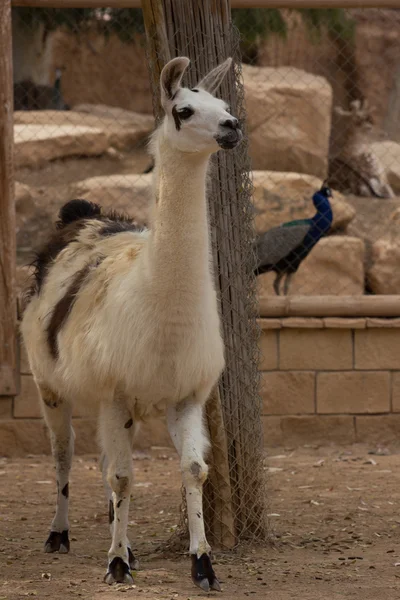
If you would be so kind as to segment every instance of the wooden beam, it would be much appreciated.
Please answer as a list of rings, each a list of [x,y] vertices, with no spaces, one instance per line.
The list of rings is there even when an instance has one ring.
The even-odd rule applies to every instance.
[[[259,313],[261,317],[382,317],[400,317],[400,300],[399,296],[392,295],[382,296],[330,296],[280,296],[260,297],[259,302]]]
[[[11,11],[10,0],[1,0],[0,5],[0,395],[16,395],[16,295],[15,291],[16,283],[15,271],[16,267],[15,212],[14,199],[13,164],[13,109]]]
[[[231,8],[336,8],[400,8],[400,0],[231,0]],[[140,8],[142,4],[141,0],[12,0],[12,6],[55,8],[97,8],[101,7],[120,8]]]
[[[160,102],[160,88],[159,84],[160,76],[163,67],[171,58],[169,43],[166,30],[166,24],[164,10],[162,2],[158,0],[141,0],[144,21],[147,39],[147,49],[150,68],[150,77],[153,94],[153,100],[154,114],[157,124],[162,115],[162,110]]]

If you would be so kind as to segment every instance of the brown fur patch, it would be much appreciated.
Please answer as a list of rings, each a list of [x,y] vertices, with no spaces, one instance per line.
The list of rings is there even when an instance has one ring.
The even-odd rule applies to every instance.
[[[77,200],[67,203],[60,211],[60,217],[56,224],[56,229],[51,236],[48,242],[37,252],[36,257],[32,264],[34,268],[33,281],[24,294],[21,303],[23,313],[30,300],[35,294],[39,294],[46,278],[47,274],[53,263],[61,252],[71,243],[77,240],[81,232],[90,224],[96,222],[100,225],[95,231],[95,236],[110,236],[129,231],[136,232],[143,231],[143,227],[139,226],[133,219],[126,215],[112,210],[103,212],[100,206],[81,200]]]
[[[85,221],[79,221],[73,222],[63,228],[54,232],[50,239],[37,254],[35,259],[32,264],[34,268],[34,280],[25,296],[24,305],[26,306],[32,296],[39,293],[42,287],[48,271],[60,252],[66,248],[70,243],[76,240],[81,230],[85,226]]]
[[[66,293],[57,303],[55,307],[47,329],[47,338],[50,351],[51,354],[54,359],[58,358],[57,336],[68,316],[75,301],[76,296],[91,268],[91,265],[87,265],[77,272],[73,281],[69,287]]]
[[[39,384],[39,388],[42,399],[45,405],[51,408],[55,408],[60,405],[62,401],[58,394],[54,393],[50,388],[43,384]]]

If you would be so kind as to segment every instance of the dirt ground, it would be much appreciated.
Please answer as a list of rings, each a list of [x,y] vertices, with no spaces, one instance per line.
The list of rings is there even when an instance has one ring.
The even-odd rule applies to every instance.
[[[215,568],[223,587],[223,598],[241,600],[250,597],[271,600],[287,600],[299,597],[303,600],[400,600],[400,452],[392,449],[354,446],[324,448],[306,447],[298,449],[281,448],[269,453],[266,462],[268,477],[268,511],[274,543],[255,548],[244,548],[236,554],[216,554]],[[136,455],[135,466],[136,476],[129,531],[134,551],[142,562],[133,587],[105,585],[102,581],[105,571],[109,541],[106,506],[96,459],[92,456],[76,457],[71,478],[71,552],[67,555],[45,555],[43,545],[53,513],[55,498],[55,480],[51,457],[30,456],[23,459],[0,459],[0,600],[12,600],[28,597],[59,599],[112,600],[121,594],[146,600],[192,600],[205,595],[191,584],[189,558],[159,550],[160,543],[168,539],[177,523],[180,488],[177,457],[170,449],[154,448],[149,453]]]

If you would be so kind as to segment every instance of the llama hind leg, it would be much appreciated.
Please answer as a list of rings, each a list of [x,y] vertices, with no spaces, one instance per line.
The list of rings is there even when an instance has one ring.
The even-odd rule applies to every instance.
[[[113,501],[112,496],[112,490],[107,480],[108,465],[108,461],[107,457],[103,451],[100,458],[100,464],[102,472],[103,483],[106,496],[107,503],[108,509],[108,515],[111,537],[113,537],[114,525],[114,520],[115,518]],[[135,571],[139,570],[139,561],[134,555],[132,551],[130,542],[128,536],[126,541],[128,549],[128,556],[130,568],[131,570]]]
[[[181,468],[184,487],[185,487],[190,538],[190,552],[192,559],[192,581],[199,587],[207,592],[211,589],[220,591],[220,585],[213,569],[210,556],[211,550],[206,538],[205,532],[202,501],[203,485],[208,475],[208,468],[204,460],[205,451],[209,443],[203,424],[203,405],[193,396],[168,409],[167,414],[167,421],[170,434],[181,460]]]
[[[112,518],[112,542],[108,555],[108,569],[104,579],[106,583],[111,584],[115,582],[124,583],[132,583],[133,579],[131,574],[127,533],[130,497],[133,478],[131,439],[130,429],[132,425],[132,418],[124,402],[117,397],[112,401],[102,404],[100,414],[100,435],[103,448],[107,461],[102,461],[106,469],[105,478],[111,489],[112,509],[109,505],[110,521]]]
[[[69,476],[74,449],[74,434],[71,424],[72,409],[70,405],[44,385],[38,385],[42,397],[44,417],[50,432],[52,451],[55,462],[57,486],[57,497],[56,512],[52,522],[49,536],[45,544],[45,552],[50,553],[55,552],[66,553],[70,550],[69,535],[68,507],[69,501]]]

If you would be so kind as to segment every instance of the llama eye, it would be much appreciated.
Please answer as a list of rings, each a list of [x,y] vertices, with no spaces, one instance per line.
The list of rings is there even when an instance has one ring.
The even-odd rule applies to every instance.
[[[194,111],[192,108],[186,107],[181,109],[178,112],[179,117],[181,120],[185,120],[189,119],[194,113]]]

